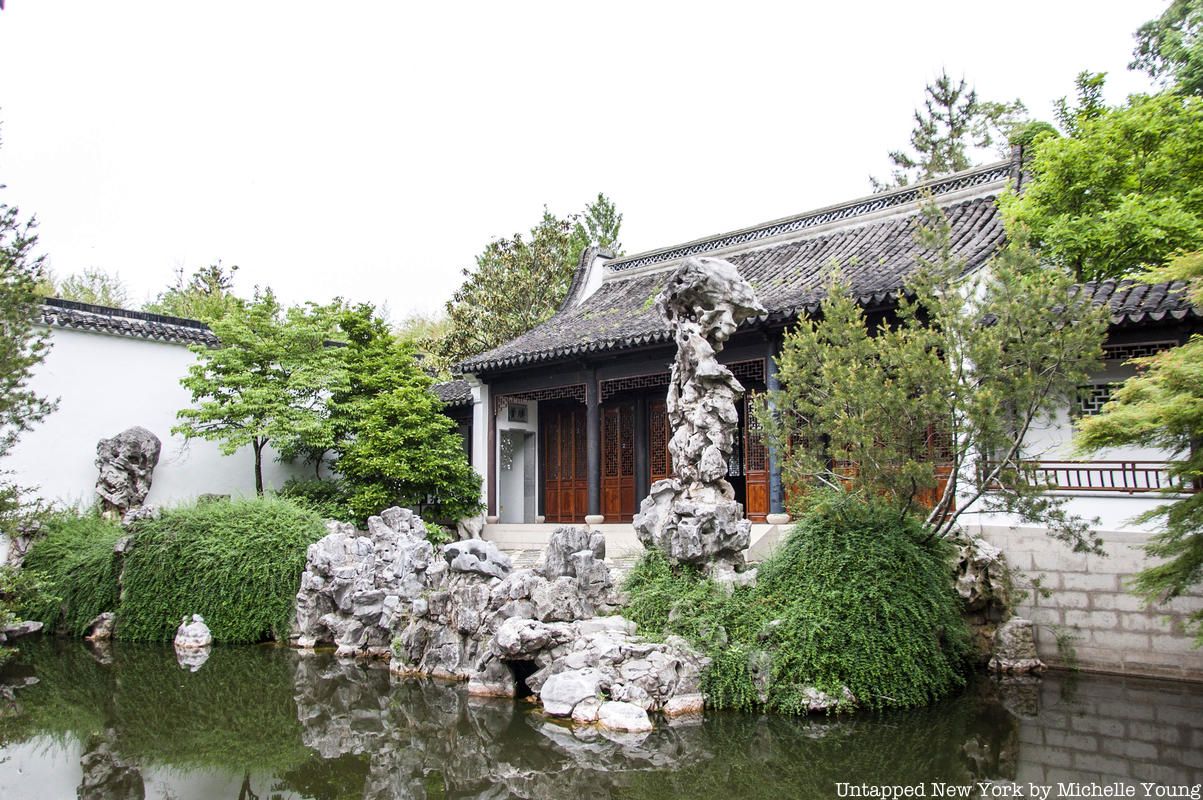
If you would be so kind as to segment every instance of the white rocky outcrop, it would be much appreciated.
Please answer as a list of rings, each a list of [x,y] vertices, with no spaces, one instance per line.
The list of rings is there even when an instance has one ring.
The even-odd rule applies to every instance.
[[[575,715],[582,702],[622,701],[643,710],[660,711],[676,698],[687,698],[673,706],[692,709],[699,705],[701,673],[708,662],[681,638],[657,644],[637,637],[634,624],[618,615],[614,582],[605,561],[604,536],[587,530],[563,526],[552,534],[542,569],[513,570],[509,559],[490,542],[472,538],[436,549],[426,538],[423,521],[405,509],[392,508],[369,520],[367,536],[341,523],[328,523],[329,534],[310,547],[300,589],[292,642],[306,649],[321,643],[334,643],[340,656],[390,657],[390,671],[401,676],[433,676],[467,681],[470,695],[513,696],[526,691],[538,696],[549,716],[594,718],[588,706]]]

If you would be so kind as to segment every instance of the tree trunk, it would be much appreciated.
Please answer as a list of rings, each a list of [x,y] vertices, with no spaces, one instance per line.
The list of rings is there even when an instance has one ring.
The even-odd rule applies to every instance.
[[[255,474],[255,481],[256,491],[258,496],[263,496],[264,490],[262,472],[262,450],[266,443],[266,439],[254,438],[253,445],[255,460],[254,468]]]

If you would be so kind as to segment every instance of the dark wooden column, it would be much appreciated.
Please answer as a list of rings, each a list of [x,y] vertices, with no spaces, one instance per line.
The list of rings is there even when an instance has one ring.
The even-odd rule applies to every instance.
[[[640,395],[635,399],[634,410],[634,454],[635,476],[636,509],[649,492],[649,473],[648,450],[649,435],[647,411],[647,399],[645,395]]]
[[[601,513],[601,428],[599,388],[595,369],[589,369],[586,390],[586,408],[587,504],[588,514],[597,515]]]
[[[773,514],[784,513],[785,507],[784,490],[780,465],[775,448],[768,447],[769,467],[769,511]],[[780,383],[778,379],[778,370],[775,358],[778,353],[777,338],[771,335],[766,345],[766,360],[765,365],[766,387],[769,392],[774,392],[780,389]]]
[[[497,496],[496,475],[497,461],[496,457],[497,451],[496,404],[495,399],[490,391],[488,400],[487,419],[487,440],[488,452],[486,461],[484,478],[487,484],[487,515],[492,516],[497,515]]]

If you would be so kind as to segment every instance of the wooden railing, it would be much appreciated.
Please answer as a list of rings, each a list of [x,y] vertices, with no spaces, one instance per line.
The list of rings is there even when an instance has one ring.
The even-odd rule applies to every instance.
[[[1188,493],[1197,491],[1198,487],[1183,484],[1169,475],[1169,462],[1158,461],[1063,461],[1040,460],[1024,462],[1021,467],[1029,482],[1055,491],[1120,492],[1130,494],[1162,492],[1168,489]]]

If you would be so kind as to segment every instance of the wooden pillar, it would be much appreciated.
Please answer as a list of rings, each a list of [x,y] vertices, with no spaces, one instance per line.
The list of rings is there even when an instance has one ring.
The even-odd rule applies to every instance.
[[[634,457],[635,479],[636,509],[649,492],[649,462],[648,458],[649,442],[649,434],[647,408],[647,399],[645,395],[641,395],[635,398],[634,407]]]
[[[775,448],[769,446],[768,451],[769,473],[769,512],[773,514],[780,514],[785,512],[785,502],[781,468]],[[780,390],[777,365],[775,360],[778,350],[776,337],[771,336],[768,340],[765,365],[766,387],[770,393]]]
[[[488,452],[486,466],[485,480],[487,484],[487,515],[492,516],[497,516],[497,456],[498,450],[497,441],[496,410],[492,397],[489,397],[487,414],[488,436]]]
[[[589,369],[586,390],[586,433],[587,481],[587,505],[588,515],[601,515],[601,425],[599,388],[595,369]]]

